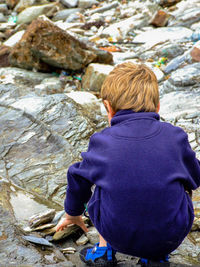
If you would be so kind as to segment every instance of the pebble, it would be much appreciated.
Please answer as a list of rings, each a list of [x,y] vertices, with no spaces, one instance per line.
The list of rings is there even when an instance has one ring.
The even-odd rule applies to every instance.
[[[77,240],[76,239],[76,244],[79,245],[84,245],[89,241],[88,237],[84,234]]]

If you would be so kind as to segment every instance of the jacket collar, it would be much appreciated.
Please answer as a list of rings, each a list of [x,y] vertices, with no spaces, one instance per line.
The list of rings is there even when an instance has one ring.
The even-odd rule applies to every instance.
[[[133,110],[129,109],[125,110],[119,110],[114,116],[111,121],[111,126],[115,125],[124,121],[129,120],[143,118],[149,118],[157,120],[160,120],[160,117],[158,113],[152,112],[134,112]]]

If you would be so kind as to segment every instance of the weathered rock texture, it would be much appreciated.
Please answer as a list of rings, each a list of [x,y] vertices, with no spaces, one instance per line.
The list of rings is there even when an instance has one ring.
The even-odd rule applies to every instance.
[[[49,71],[52,66],[63,69],[67,69],[76,70],[84,68],[88,64],[93,61],[98,60],[98,53],[96,53],[84,43],[80,41],[67,32],[54,25],[51,21],[43,18],[38,18],[31,23],[27,30],[18,44],[14,48],[10,56],[10,61],[13,66],[15,66],[27,69],[32,69],[34,68],[41,71]],[[109,53],[102,53],[107,55]],[[112,55],[111,58],[112,61]]]

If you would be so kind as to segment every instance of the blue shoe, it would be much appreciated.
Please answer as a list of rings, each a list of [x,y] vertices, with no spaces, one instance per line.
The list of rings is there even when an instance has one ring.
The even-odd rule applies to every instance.
[[[89,266],[96,266],[101,267],[112,266],[116,266],[117,262],[115,255],[115,253],[116,253],[108,243],[106,247],[99,247],[99,243],[98,243],[93,247],[88,247],[81,250],[79,256],[80,254],[80,259],[84,262]]]
[[[170,266],[169,260],[169,256],[167,255],[164,259],[160,260],[151,260],[143,258],[139,258],[141,259],[138,261],[138,265],[139,264],[143,267],[165,267]]]

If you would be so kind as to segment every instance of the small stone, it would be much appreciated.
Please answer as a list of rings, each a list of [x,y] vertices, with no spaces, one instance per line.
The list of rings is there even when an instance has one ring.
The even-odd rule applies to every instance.
[[[64,254],[74,254],[76,251],[77,250],[73,247],[67,247],[69,248],[65,248],[61,250]]]
[[[194,46],[191,52],[190,53],[191,56],[193,61],[200,62],[200,41],[198,41]]]
[[[86,234],[86,235],[89,240],[89,241],[91,244],[95,244],[99,242],[99,234],[96,228],[95,227],[91,227],[87,230],[89,230]]]
[[[113,69],[114,67],[110,65],[91,63],[87,68],[82,80],[82,86],[84,89],[88,89],[92,91],[96,91],[99,92],[103,83],[103,82],[108,75]]]
[[[10,37],[5,43],[4,41],[4,45],[11,47],[14,47],[19,40],[20,42],[20,40],[22,37],[25,31],[23,30],[18,32],[17,32]]]
[[[163,10],[159,10],[154,14],[153,18],[150,23],[151,24],[158,27],[162,27],[166,25],[168,20],[169,15]]]
[[[69,8],[76,7],[78,3],[78,0],[60,0],[61,3],[65,6]]]
[[[76,239],[76,244],[79,245],[84,245],[89,241],[88,237],[84,234],[77,240]]]

